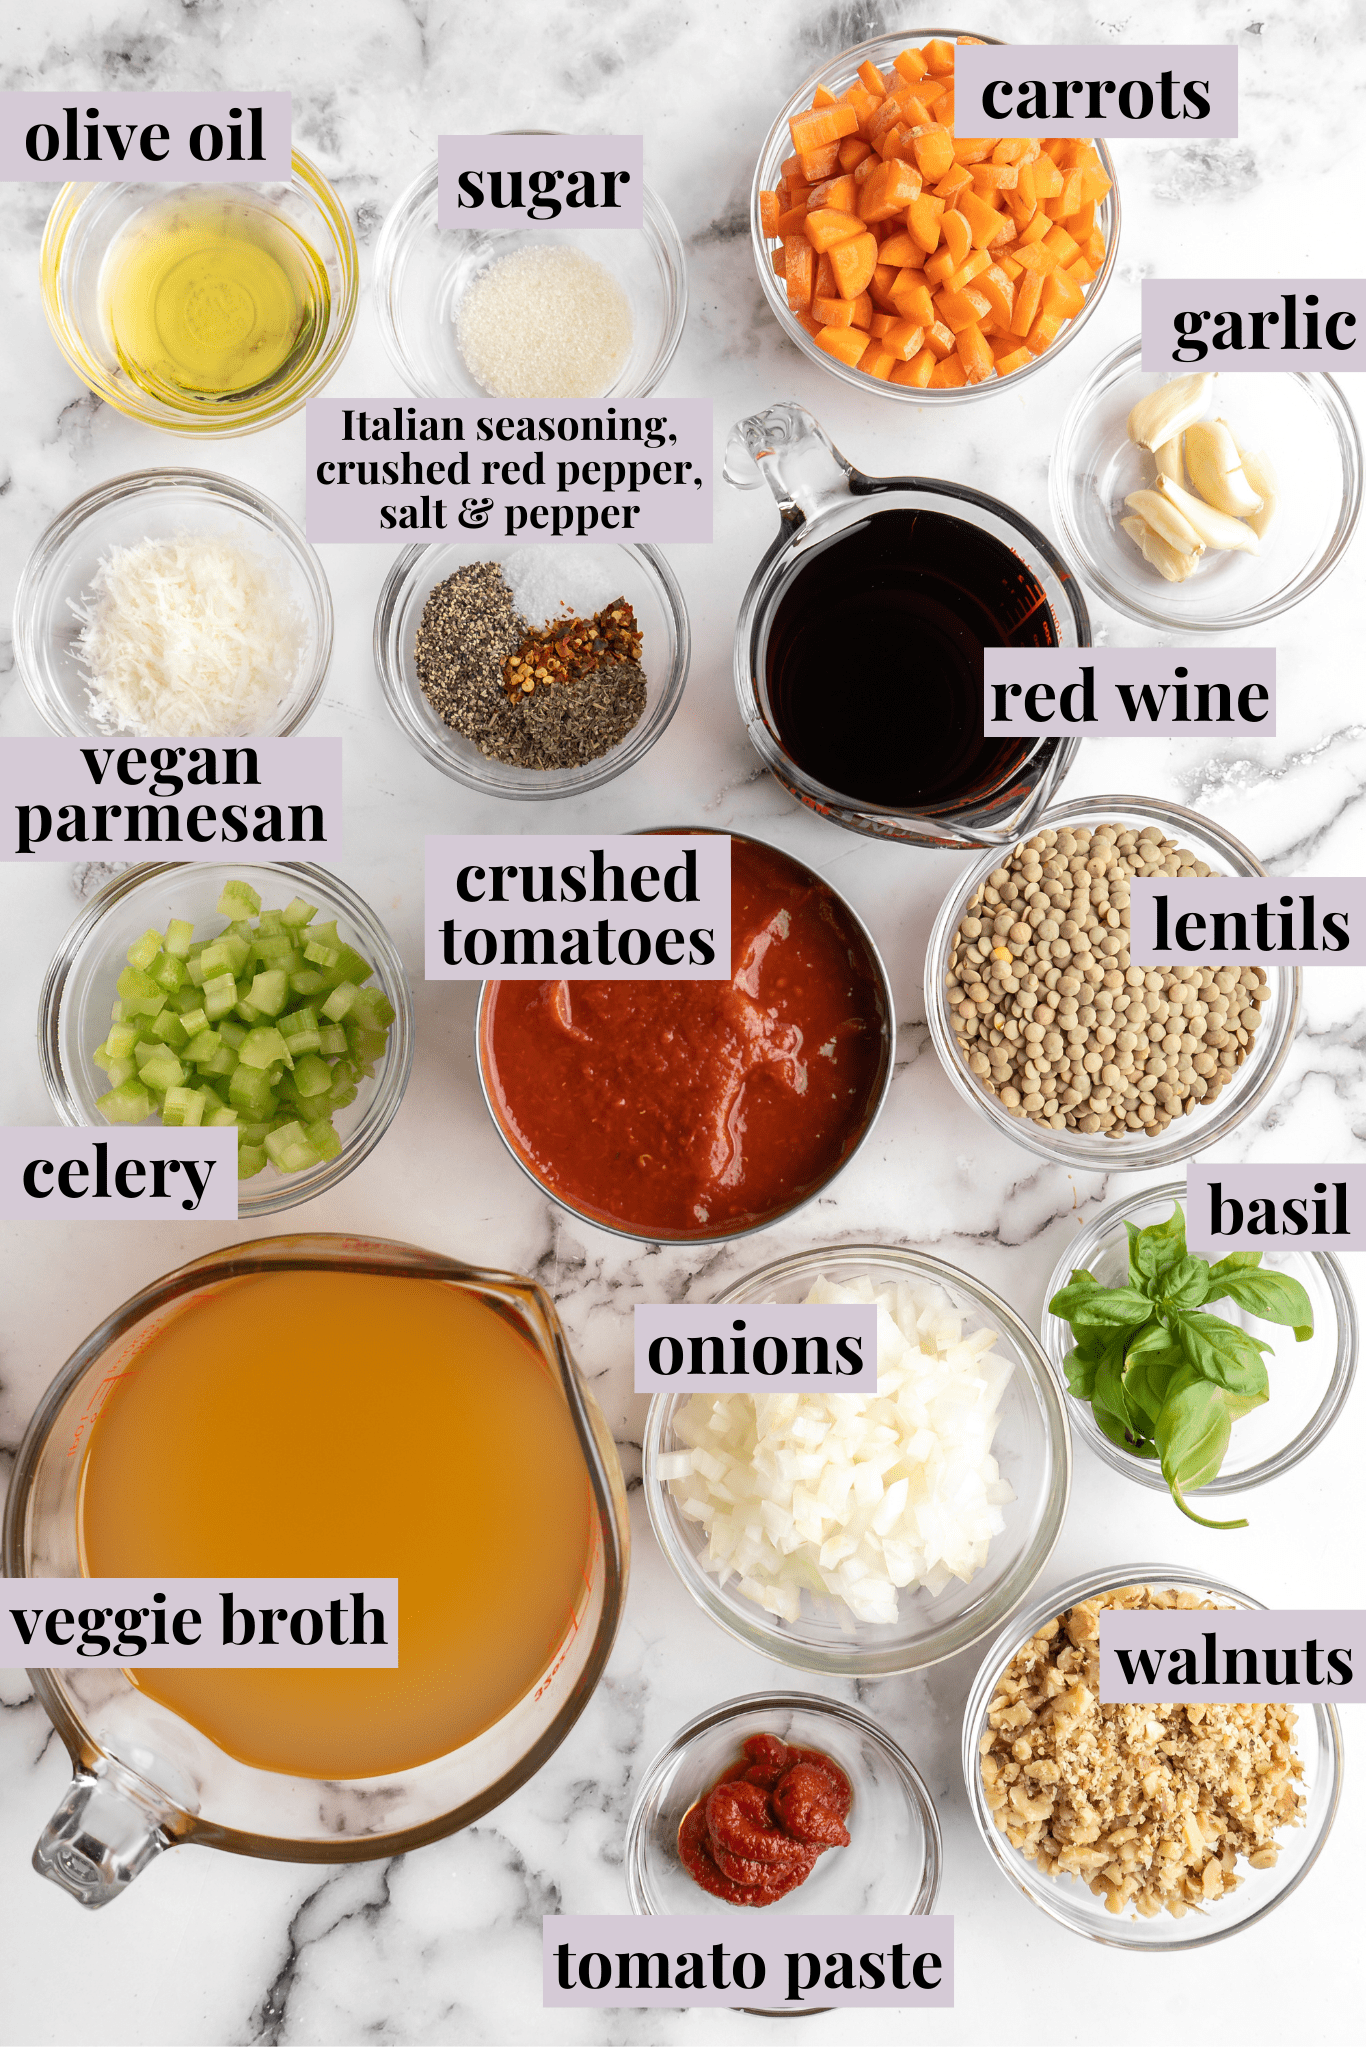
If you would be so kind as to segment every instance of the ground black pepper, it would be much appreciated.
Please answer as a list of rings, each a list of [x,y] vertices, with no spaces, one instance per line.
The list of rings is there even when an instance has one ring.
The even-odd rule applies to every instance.
[[[638,722],[646,702],[646,677],[636,662],[616,661],[528,694],[509,696],[504,677],[506,662],[526,641],[529,629],[496,562],[463,566],[429,592],[416,637],[415,658],[420,686],[439,718],[466,737],[488,758],[519,766],[546,770],[586,764],[610,751]]]

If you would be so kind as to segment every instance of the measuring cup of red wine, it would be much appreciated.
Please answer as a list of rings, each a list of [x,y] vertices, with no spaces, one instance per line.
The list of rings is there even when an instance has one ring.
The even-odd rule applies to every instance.
[[[787,401],[736,423],[729,438],[724,475],[738,489],[767,484],[779,506],[781,528],[749,585],[736,626],[733,657],[737,696],[751,742],[773,775],[801,802],[852,831],[932,847],[984,847],[1014,843],[1053,799],[1076,753],[1075,739],[983,736],[983,672],[986,647],[1090,646],[1090,623],[1079,585],[1045,537],[1007,505],[962,485],[920,477],[871,477],[853,468],[803,406]]]

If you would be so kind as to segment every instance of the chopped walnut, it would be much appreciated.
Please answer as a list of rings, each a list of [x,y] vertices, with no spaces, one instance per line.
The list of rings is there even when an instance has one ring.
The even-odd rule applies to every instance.
[[[1102,1607],[1212,1609],[1221,1604],[1195,1596],[1135,1585],[1080,1604],[1043,1626],[1020,1648],[996,1686],[980,1747],[983,1790],[997,1829],[1045,1874],[1080,1877],[1115,1915],[1130,1907],[1146,1918],[1165,1910],[1176,1917],[1211,1904],[1242,1882],[1234,1867],[1241,1856],[1256,1870],[1275,1865],[1279,1829],[1300,1824],[1306,1804],[1298,1786],[1304,1770],[1295,1748],[1296,1712],[1287,1704],[1172,1705],[1151,1702],[1102,1705],[1099,1700],[1099,1612]]]

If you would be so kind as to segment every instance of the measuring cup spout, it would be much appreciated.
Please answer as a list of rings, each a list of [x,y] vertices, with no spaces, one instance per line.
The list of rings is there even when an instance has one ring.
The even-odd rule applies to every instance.
[[[850,494],[853,468],[833,445],[815,418],[796,401],[784,401],[737,422],[729,435],[722,475],[734,488],[751,489],[765,481],[777,503],[784,522],[796,525],[812,519]]]
[[[34,1868],[93,1911],[115,1899],[174,1839],[174,1810],[156,1798],[151,1789],[112,1759],[103,1761],[96,1772],[79,1771],[38,1841],[32,1859]]]

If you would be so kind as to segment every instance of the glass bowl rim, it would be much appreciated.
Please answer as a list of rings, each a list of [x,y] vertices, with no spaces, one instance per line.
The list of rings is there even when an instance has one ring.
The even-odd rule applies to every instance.
[[[427,703],[419,684],[410,684],[402,651],[395,642],[399,615],[421,580],[421,564],[441,549],[429,544],[415,544],[398,552],[386,574],[377,598],[372,634],[372,656],[383,699],[402,735],[431,765],[476,794],[518,801],[550,801],[575,796],[608,783],[641,761],[670,725],[682,699],[691,665],[691,628],[684,593],[665,554],[653,543],[605,541],[600,545],[619,549],[635,558],[672,625],[675,643],[673,659],[653,707],[648,700],[640,719],[611,753],[573,769],[549,772],[577,778],[554,787],[506,786],[493,777],[485,779],[473,765],[463,762],[428,730],[418,715],[418,702]],[[478,551],[478,540],[446,543]]]
[[[1073,1457],[1067,1409],[1046,1352],[1030,1326],[994,1290],[948,1262],[912,1246],[851,1240],[793,1252],[733,1281],[713,1299],[716,1307],[756,1298],[751,1290],[799,1277],[817,1278],[832,1261],[901,1268],[906,1275],[965,1292],[1012,1340],[1034,1395],[1053,1473],[1040,1518],[1025,1545],[1017,1569],[1003,1584],[1024,1577],[1003,1613],[1014,1612],[1036,1584],[1059,1540],[1070,1497]],[[753,1616],[734,1613],[721,1599],[719,1586],[678,1538],[661,1496],[665,1483],[655,1473],[664,1435],[682,1393],[662,1389],[652,1395],[642,1436],[642,1490],[650,1523],[660,1549],[675,1574],[710,1619],[737,1640],[792,1668],[837,1677],[889,1676],[927,1669],[980,1643],[997,1625],[996,1616],[962,1618],[910,1645],[869,1651],[796,1643],[765,1610],[754,1607]]]
[[[1191,1498],[1242,1492],[1285,1474],[1316,1448],[1336,1423],[1353,1385],[1358,1359],[1358,1325],[1354,1297],[1345,1270],[1331,1248],[1306,1247],[1304,1253],[1318,1263],[1337,1318],[1337,1350],[1329,1384],[1317,1409],[1297,1435],[1278,1451],[1236,1474],[1221,1472]],[[1073,1396],[1066,1388],[1063,1359],[1069,1348],[1068,1325],[1050,1312],[1046,1303],[1065,1285],[1076,1260],[1066,1254],[1056,1263],[1045,1292],[1039,1339],[1062,1388],[1071,1428],[1114,1470],[1149,1489],[1166,1492],[1166,1483],[1156,1462],[1127,1455],[1097,1427],[1089,1405]],[[1138,1190],[1106,1206],[1077,1234],[1070,1251],[1092,1254],[1122,1225],[1127,1213],[1148,1202],[1186,1202],[1186,1182],[1174,1181]]]
[[[422,398],[444,396],[418,381],[401,335],[393,303],[394,283],[403,259],[421,224],[421,210],[436,191],[439,165],[435,157],[408,182],[385,216],[375,246],[372,292],[385,353],[412,395]],[[670,290],[665,302],[664,332],[639,390],[617,392],[616,397],[631,400],[647,397],[664,377],[679,347],[689,308],[689,282],[686,252],[671,213],[647,179],[643,189],[644,217],[640,233],[658,249]],[[497,133],[551,135],[566,132],[528,128]],[[551,235],[557,233],[554,223],[536,223]]]
[[[116,384],[90,355],[78,330],[72,329],[61,304],[62,261],[70,228],[89,196],[109,189],[102,182],[68,181],[58,188],[45,222],[40,252],[41,299],[49,330],[66,363],[93,394],[126,417],[175,435],[226,439],[260,431],[291,416],[325,387],[345,356],[352,337],[361,291],[359,255],[353,224],[337,189],[308,156],[292,147],[290,178],[264,182],[300,187],[328,223],[343,290],[331,298],[338,315],[336,332],[296,386],[290,386],[284,407],[272,407],[269,398],[230,417],[189,415],[178,418],[170,405],[138,392],[147,403],[131,402],[137,388]],[[158,185],[158,191],[170,192],[203,182],[188,178]],[[215,181],[216,184],[251,186],[252,180]]]
[[[944,897],[935,918],[926,948],[924,990],[927,1018],[935,1051],[954,1089],[992,1126],[1028,1151],[1069,1168],[1109,1167],[1120,1173],[1154,1171],[1192,1157],[1230,1134],[1268,1095],[1288,1056],[1300,1010],[1303,971],[1298,967],[1273,967],[1272,973],[1288,979],[1289,996],[1279,1042],[1271,1043],[1257,1081],[1221,1111],[1217,1105],[1207,1127],[1197,1111],[1171,1124],[1156,1141],[1130,1133],[1133,1143],[1096,1133],[1059,1132],[1010,1113],[981,1089],[960,1055],[947,1016],[944,987],[950,948],[969,899],[1013,846],[990,849],[973,862]],[[1036,818],[1019,840],[1068,824],[1105,824],[1116,814],[1202,835],[1219,849],[1234,874],[1264,877],[1267,872],[1250,850],[1209,816],[1157,797],[1106,793],[1075,797],[1049,807]],[[1199,1131],[1188,1139],[1186,1126],[1195,1124]],[[1084,1140],[1082,1144],[1062,1144],[1063,1139]]]
[[[1103,138],[1091,138],[1112,186],[1101,205],[1109,211],[1109,230],[1105,258],[1087,290],[1084,308],[1055,344],[1007,379],[993,378],[976,385],[930,390],[867,377],[815,347],[814,339],[791,316],[770,261],[769,238],[762,233],[760,197],[765,165],[781,161],[780,145],[790,117],[806,108],[816,87],[827,84],[828,75],[847,67],[855,75],[860,61],[874,61],[891,46],[900,48],[933,38],[1005,47],[1007,40],[963,30],[928,28],[884,33],[847,48],[824,60],[794,91],[779,112],[759,149],[749,197],[750,242],[761,291],[783,334],[811,362],[862,393],[914,404],[960,403],[990,395],[1025,378],[1057,358],[1085,324],[1103,296],[1116,266],[1122,221],[1117,168]]]
[[[1140,1943],[1124,1936],[1122,1918],[1106,1915],[1107,1926],[1077,1928],[1064,1916],[1048,1885],[1065,1897],[1077,1896],[1035,1872],[1035,1866],[1007,1849],[984,1807],[977,1748],[995,1686],[1009,1661],[1043,1621],[1086,1599],[1133,1583],[1188,1588],[1227,1599],[1248,1611],[1264,1611],[1265,1603],[1193,1567],[1138,1563],[1089,1570],[1016,1611],[989,1646],[971,1685],[963,1714],[960,1760],[969,1805],[980,1836],[1005,1879],[1066,1930],[1105,1946],[1162,1953],[1207,1946],[1247,1930],[1295,1890],[1315,1864],[1332,1828],[1339,1804],[1344,1762],[1340,1720],[1335,1707],[1315,1702],[1298,1710],[1312,1716],[1328,1765],[1330,1793],[1321,1829],[1297,1875],[1254,1914],[1236,1924]],[[1191,1914],[1198,1930],[1206,1927],[1199,1915]],[[1172,1921],[1173,1927],[1185,1927],[1187,1920]]]
[[[56,552],[112,506],[183,487],[194,488],[215,503],[244,511],[280,545],[299,571],[307,587],[317,645],[308,682],[297,689],[295,708],[277,733],[211,736],[249,744],[252,738],[289,736],[301,728],[315,709],[330,666],[336,624],[329,582],[319,555],[295,521],[269,497],[238,478],[195,467],[166,465],[123,473],[90,487],[67,504],[47,525],[31,549],[20,574],[13,609],[14,661],[33,704],[50,728],[62,736],[119,741],[120,735],[111,735],[66,716],[64,705],[49,701],[43,679],[46,665],[35,640],[35,612]]]
[[[350,922],[374,957],[376,976],[396,1009],[384,1063],[356,1128],[309,1186],[292,1186],[290,1177],[280,1176],[253,1199],[251,1182],[239,1183],[239,1220],[247,1221],[297,1206],[333,1189],[368,1158],[385,1135],[401,1103],[411,1073],[415,1042],[415,1011],[410,982],[395,944],[375,911],[332,870],[305,862],[249,863],[255,873],[282,875],[301,892],[313,890]],[[241,879],[242,862],[144,862],[115,874],[85,902],[63,936],[44,975],[38,1005],[37,1043],[41,1075],[61,1122],[71,1128],[87,1128],[77,1093],[62,1061],[60,1031],[66,985],[109,912],[144,887],[170,876],[221,872],[230,878]]]
[[[1131,371],[1141,372],[1142,335],[1124,340],[1095,366],[1072,400],[1058,430],[1050,456],[1048,485],[1050,510],[1064,553],[1077,565],[1076,573],[1099,598],[1129,619],[1164,632],[1230,633],[1266,624],[1312,595],[1333,571],[1352,543],[1360,517],[1363,493],[1363,446],[1355,414],[1338,380],[1328,372],[1287,371],[1326,418],[1336,436],[1346,487],[1344,510],[1319,562],[1306,572],[1288,594],[1276,600],[1264,600],[1223,617],[1176,616],[1156,606],[1162,590],[1154,593],[1154,605],[1145,606],[1119,586],[1083,540],[1072,511],[1076,474],[1071,451],[1086,416],[1106,385]]]

